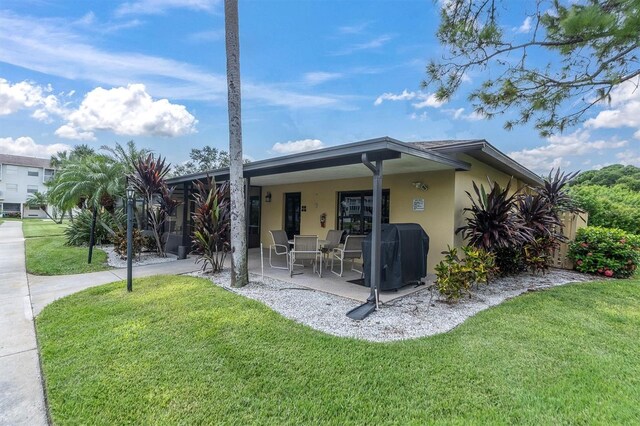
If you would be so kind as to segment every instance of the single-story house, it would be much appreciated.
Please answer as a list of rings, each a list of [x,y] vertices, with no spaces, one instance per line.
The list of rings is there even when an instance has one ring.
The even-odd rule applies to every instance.
[[[363,153],[372,162],[382,163],[382,223],[416,223],[422,226],[430,238],[430,251],[427,264],[428,271],[433,272],[435,266],[442,258],[441,252],[449,246],[460,246],[464,242],[454,231],[464,223],[464,208],[471,205],[465,191],[472,191],[472,181],[486,184],[488,177],[504,186],[511,178],[513,189],[542,184],[541,178],[500,151],[483,139],[430,141],[407,143],[387,137],[383,137],[301,153],[252,162],[244,165],[244,175],[247,186],[247,227],[249,248],[259,247],[262,242],[266,248],[271,244],[270,230],[284,229],[290,237],[297,234],[325,236],[329,229],[342,229],[351,234],[366,234],[372,229],[373,180],[371,170],[363,164]],[[195,181],[205,179],[209,176],[219,182],[229,179],[229,169],[220,169],[207,172],[171,178],[167,182],[176,188],[174,195],[186,202],[179,208],[171,230],[173,237],[187,247],[190,243],[190,218],[193,208],[190,195]]]

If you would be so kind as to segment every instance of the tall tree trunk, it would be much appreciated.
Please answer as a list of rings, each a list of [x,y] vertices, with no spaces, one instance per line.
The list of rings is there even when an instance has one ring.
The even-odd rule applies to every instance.
[[[236,287],[242,287],[248,283],[248,273],[246,241],[245,200],[243,173],[242,139],[241,118],[241,87],[240,82],[238,4],[238,0],[225,0],[225,26],[228,92],[229,138],[230,168],[230,192],[231,252],[231,286]]]

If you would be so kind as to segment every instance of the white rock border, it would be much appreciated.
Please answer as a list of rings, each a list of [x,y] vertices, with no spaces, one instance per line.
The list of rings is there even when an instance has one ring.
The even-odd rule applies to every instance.
[[[154,252],[142,252],[139,258],[135,255],[132,264],[134,266],[139,266],[171,262],[177,260],[177,256],[167,253],[165,257],[160,257]],[[115,252],[113,245],[103,245],[98,247],[107,253],[107,262],[109,266],[116,268],[127,268],[127,263],[126,259],[121,258],[120,255]]]
[[[260,275],[250,274],[251,283],[242,288],[230,288],[230,273],[225,271],[211,276],[200,272],[188,274],[209,279],[215,284],[230,291],[262,302],[285,317],[332,335],[376,342],[384,342],[418,338],[447,332],[461,324],[468,318],[483,310],[526,292],[549,288],[570,283],[601,280],[601,277],[595,277],[567,270],[553,269],[544,275],[536,275],[526,274],[498,279],[487,285],[481,285],[469,298],[465,298],[454,304],[447,303],[436,290],[424,289],[384,304],[378,310],[362,321],[355,321],[346,317],[346,312],[362,303],[357,301],[267,277],[262,282]]]

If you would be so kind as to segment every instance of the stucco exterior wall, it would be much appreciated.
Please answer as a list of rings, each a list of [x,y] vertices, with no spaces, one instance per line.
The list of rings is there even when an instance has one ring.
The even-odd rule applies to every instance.
[[[390,175],[383,177],[383,188],[390,190],[390,223],[419,223],[430,237],[430,252],[428,258],[428,271],[433,272],[435,266],[442,258],[441,252],[453,244],[455,192],[456,173],[452,170],[445,171]],[[301,205],[306,207],[306,211],[301,212],[300,234],[317,235],[322,239],[330,229],[336,229],[338,193],[345,191],[372,190],[372,178],[360,178],[282,185],[262,186],[261,223],[261,240],[266,248],[271,244],[270,230],[284,229],[284,193],[301,192]],[[414,198],[422,198],[425,202],[425,211],[413,211],[413,202]],[[430,188],[426,191],[418,190],[410,183],[420,180]],[[326,228],[321,228],[319,216],[325,212],[327,216]],[[271,202],[265,202],[266,192],[271,192]]]
[[[475,197],[473,189],[474,180],[478,186],[482,183],[488,189],[488,182],[487,177],[503,186],[507,184],[512,177],[490,166],[467,155],[459,155],[458,159],[467,162],[471,164],[471,169],[467,171],[457,171],[455,177],[455,218],[454,229],[464,225],[465,221],[465,215],[464,208],[470,207],[471,203],[465,191],[467,191]],[[514,192],[524,186],[522,182],[513,177],[511,186]],[[464,245],[463,237],[458,233],[454,238],[455,245],[458,247]]]
[[[46,214],[41,209],[31,209],[25,204],[29,198],[31,191],[37,191],[42,193],[46,193],[47,189],[45,185],[45,169],[36,167],[31,167],[8,164],[0,164],[0,212],[8,209],[5,204],[20,204],[20,213],[26,218],[45,218]],[[35,176],[29,176],[30,171],[33,175],[38,174]]]

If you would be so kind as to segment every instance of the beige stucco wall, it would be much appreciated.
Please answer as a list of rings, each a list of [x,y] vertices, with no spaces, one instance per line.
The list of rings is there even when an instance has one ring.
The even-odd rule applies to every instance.
[[[441,252],[453,243],[454,217],[455,171],[444,171],[391,175],[383,176],[383,188],[390,190],[390,223],[419,223],[430,237],[430,252],[428,258],[428,271],[433,272],[434,267],[442,258]],[[372,190],[372,178],[358,178],[262,187],[261,236],[262,243],[267,247],[271,242],[269,230],[284,229],[284,194],[290,192],[300,192],[302,200],[301,205],[306,207],[306,212],[301,213],[301,234],[325,236],[328,230],[336,228],[338,193],[343,191]],[[425,202],[425,210],[421,212],[413,212],[413,198],[423,198]],[[420,181],[429,186],[428,191],[420,191],[410,184],[416,181]],[[320,216],[323,212],[327,214],[326,228],[320,226]],[[272,201],[267,203],[264,198],[267,192],[271,193]]]
[[[486,190],[488,186],[487,176],[493,181],[498,182],[501,186],[505,186],[509,181],[511,176],[499,171],[494,168],[471,157],[466,155],[460,155],[459,159],[471,164],[470,170],[466,171],[457,171],[455,177],[455,217],[454,228],[456,229],[465,224],[465,212],[462,210],[466,207],[470,207],[471,203],[465,191],[467,191],[475,197],[473,189],[473,182],[475,181],[477,185],[483,184]],[[517,179],[513,177],[511,186],[514,192],[525,185]],[[455,245],[460,246],[465,245],[461,235],[457,234],[454,238]]]

